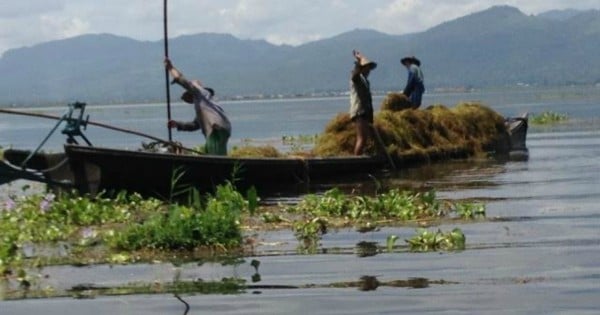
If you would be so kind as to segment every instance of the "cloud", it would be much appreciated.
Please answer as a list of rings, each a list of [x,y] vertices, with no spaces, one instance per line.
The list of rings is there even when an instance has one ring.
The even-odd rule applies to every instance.
[[[0,19],[14,19],[25,16],[36,16],[45,13],[54,11],[56,12],[60,11],[63,7],[63,1],[59,0],[43,0],[15,1],[5,0],[0,3]]]
[[[39,20],[42,32],[45,38],[64,38],[71,37],[83,34],[88,32],[90,28],[89,22],[76,17],[68,18],[46,15],[42,15]]]
[[[229,33],[241,38],[264,39],[274,43],[299,44],[309,41],[333,36],[357,28],[368,28],[391,34],[403,34],[422,31],[446,21],[489,8],[494,5],[509,5],[517,7],[527,14],[537,14],[547,10],[571,8],[580,9],[600,9],[600,2],[596,0],[442,0],[304,0],[222,0],[218,1],[170,0],[169,5],[169,35],[173,37],[204,32]],[[13,48],[88,33],[110,33],[142,40],[160,40],[163,35],[163,1],[153,0],[102,0],[28,0],[24,1],[3,1],[0,5],[0,52]]]

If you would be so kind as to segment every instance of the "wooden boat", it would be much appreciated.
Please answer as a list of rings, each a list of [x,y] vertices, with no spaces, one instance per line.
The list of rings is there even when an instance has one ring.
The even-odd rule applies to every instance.
[[[143,195],[170,198],[176,192],[191,186],[201,191],[209,191],[228,180],[233,182],[240,188],[256,187],[259,192],[274,192],[293,189],[305,189],[311,184],[384,171],[394,164],[403,168],[436,160],[468,157],[468,152],[444,152],[437,156],[433,156],[426,160],[416,156],[412,157],[394,158],[393,164],[384,156],[363,157],[347,156],[342,157],[304,158],[299,157],[277,158],[240,158],[205,155],[182,155],[166,153],[136,151],[71,144],[65,144],[63,153],[48,154],[38,153],[28,160],[26,166],[19,167],[30,155],[29,151],[15,150],[9,149],[4,152],[5,163],[0,163],[0,178],[4,178],[0,183],[19,178],[23,178],[43,181],[54,187],[69,186],[83,193],[95,194],[101,191],[121,191],[137,192]],[[527,114],[520,117],[507,119],[506,124],[510,134],[493,149],[498,155],[512,159],[523,160],[529,158],[525,142],[527,131]]]
[[[234,182],[239,188],[247,188],[253,186],[260,190],[270,190],[297,185],[308,185],[311,181],[357,173],[367,173],[383,169],[386,163],[385,159],[371,157],[301,158],[239,158],[204,155],[180,155],[169,153],[144,152],[73,145],[65,145],[65,150],[74,178],[74,185],[81,192],[95,193],[101,190],[121,190],[134,191],[146,195],[169,197],[173,192],[189,186],[194,187],[202,191],[207,191],[228,180]]]

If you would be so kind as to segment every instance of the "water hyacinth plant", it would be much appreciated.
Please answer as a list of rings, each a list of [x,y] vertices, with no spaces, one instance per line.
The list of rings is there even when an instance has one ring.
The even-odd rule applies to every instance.
[[[486,209],[485,204],[479,203],[470,203],[464,202],[462,203],[458,203],[455,205],[455,209],[459,216],[464,219],[471,219],[484,218],[486,215]]]
[[[465,248],[466,237],[459,228],[455,228],[450,232],[444,233],[440,230],[433,232],[423,229],[417,229],[417,235],[405,241],[409,244],[411,251],[425,252],[430,251],[438,251],[443,250],[447,251],[454,250],[461,250]]]
[[[152,214],[143,222],[131,226],[116,235],[111,244],[116,248],[122,250],[136,250],[144,248],[171,250],[189,250],[201,246],[217,247],[225,249],[235,247],[241,244],[242,237],[240,227],[240,214],[245,211],[249,212],[253,211],[252,207],[257,201],[250,202],[243,197],[235,188],[230,181],[225,184],[218,186],[214,195],[207,195],[202,199],[193,199],[192,204],[184,205],[176,203],[169,204],[165,211]],[[197,191],[192,195],[198,195]],[[250,196],[256,196],[252,192]]]
[[[559,123],[567,121],[569,119],[568,115],[564,114],[562,114],[550,111],[546,111],[539,114],[535,114],[530,117],[529,120],[532,124],[541,125],[546,125]]]
[[[379,194],[374,197],[348,195],[344,194],[340,189],[334,188],[320,195],[311,194],[306,196],[296,205],[291,206],[287,208],[287,212],[308,214],[313,216],[336,217],[340,217],[355,220],[366,220],[393,219],[404,221],[438,217],[443,215],[441,204],[436,198],[435,191],[430,191],[423,193],[417,192],[401,191],[397,189],[392,189],[387,192]]]
[[[44,195],[32,195],[20,197],[10,197],[4,202],[4,206],[0,211],[0,274],[9,272],[22,263],[25,257],[23,251],[25,244],[51,244],[80,237],[90,238],[90,233],[77,233],[77,231],[83,230],[92,225],[100,226],[104,225],[124,223],[135,213],[139,215],[156,210],[161,203],[156,200],[144,200],[138,195],[130,195],[120,194],[114,199],[109,199],[99,196],[95,198],[75,196],[70,194],[58,196],[51,194]]]
[[[300,221],[295,222],[293,228],[295,237],[302,243],[299,248],[301,251],[305,251],[309,253],[314,253],[318,245],[318,243],[321,238],[321,236],[327,233],[328,220],[324,218],[316,217],[308,220]]]
[[[384,222],[394,224],[406,222],[427,224],[428,221],[437,220],[447,216],[451,213],[456,213],[464,219],[485,218],[485,205],[478,203],[441,201],[437,199],[435,191],[419,192],[403,191],[394,189],[372,196],[364,196],[348,195],[335,187],[320,195],[312,194],[306,196],[297,204],[286,207],[285,212],[303,216],[303,220],[297,221],[293,224],[294,232],[303,249],[311,248],[313,252],[322,236],[327,230],[327,226],[345,226],[349,224],[356,224],[356,230],[362,233],[378,229],[378,222]],[[458,239],[446,238],[446,234],[423,232],[420,239],[413,239],[411,244],[415,243],[415,248],[419,248],[416,244],[422,244],[424,248],[458,249],[465,244]],[[395,236],[387,240],[387,248],[391,251],[397,238]],[[459,231],[453,231],[453,236],[458,235]],[[283,221],[282,217],[277,217],[279,222]],[[269,218],[273,215],[269,212]]]
[[[157,199],[143,199],[140,195],[121,193],[110,199],[99,195],[93,198],[66,193],[58,196],[50,194],[6,198],[0,209],[0,276],[13,273],[25,264],[31,264],[38,260],[36,250],[25,250],[42,246],[46,248],[60,247],[66,256],[85,258],[85,252],[91,247],[95,247],[96,262],[124,263],[130,261],[134,255],[131,251],[146,249],[177,250],[190,250],[202,246],[226,249],[240,246],[242,237],[240,228],[241,212],[250,213],[257,205],[256,192],[248,192],[253,201],[246,200],[230,182],[222,186],[218,186],[214,194],[191,198],[188,204],[166,203]],[[190,196],[198,196],[197,191]],[[124,250],[130,253],[117,252]]]

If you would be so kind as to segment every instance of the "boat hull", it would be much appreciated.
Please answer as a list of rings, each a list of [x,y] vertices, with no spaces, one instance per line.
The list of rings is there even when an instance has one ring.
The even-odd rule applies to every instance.
[[[65,151],[74,175],[74,185],[81,192],[94,194],[102,190],[117,191],[122,190],[133,191],[146,195],[168,198],[187,187],[193,187],[201,191],[210,191],[218,185],[228,181],[234,182],[238,188],[256,187],[260,191],[267,191],[296,186],[308,186],[312,181],[358,173],[366,173],[380,170],[385,167],[385,160],[377,157],[348,157],[326,158],[237,158],[205,155],[201,156],[179,155],[168,153],[154,153],[72,145],[65,145]]]

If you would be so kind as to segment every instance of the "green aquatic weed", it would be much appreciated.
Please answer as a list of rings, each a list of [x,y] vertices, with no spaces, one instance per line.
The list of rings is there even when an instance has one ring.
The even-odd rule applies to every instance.
[[[392,252],[395,245],[396,240],[397,242],[398,236],[396,235],[389,235],[386,240],[386,247],[388,252]]]
[[[294,234],[301,243],[301,249],[311,252],[315,251],[320,240],[322,235],[327,233],[328,220],[320,217],[316,217],[308,220],[300,221],[295,222],[293,226]]]
[[[562,114],[550,111],[546,111],[536,115],[535,114],[530,117],[529,120],[532,124],[543,125],[545,125],[559,123],[567,121],[569,119],[568,115],[564,114]]]
[[[392,219],[404,221],[423,219],[429,219],[441,216],[445,214],[441,206],[441,202],[437,199],[435,191],[417,192],[402,191],[397,189],[392,189],[384,193],[380,193],[373,197],[367,196],[356,196],[344,194],[341,190],[334,188],[320,195],[311,194],[306,196],[297,204],[286,208],[287,212],[298,213],[313,216],[344,218],[355,220],[369,220]]]
[[[486,208],[484,204],[480,203],[468,203],[459,203],[455,204],[455,209],[462,219],[471,219],[482,218],[486,216]]]
[[[342,191],[337,188],[333,188],[320,195],[311,194],[306,196],[296,205],[286,208],[289,212],[310,214],[316,216],[345,216],[348,209],[348,198]]]
[[[125,250],[135,250],[143,248],[150,248],[174,250],[183,249],[187,250],[202,246],[212,246],[228,248],[238,246],[241,242],[240,217],[242,212],[248,209],[249,202],[235,189],[231,183],[227,182],[226,184],[217,186],[214,195],[208,194],[200,201],[191,205],[169,204],[166,212],[161,212],[151,215],[142,223],[136,224],[117,234],[111,243],[113,248]]]
[[[458,228],[454,228],[451,232],[444,233],[440,230],[434,232],[423,229],[418,229],[416,235],[406,241],[409,245],[411,251],[423,252],[444,250],[448,251],[453,250],[461,250],[465,248],[466,239],[463,232]]]
[[[136,216],[144,216],[148,213],[153,213],[162,207],[162,203],[154,199],[143,199],[137,194],[128,195],[122,192],[112,199],[105,198],[100,194],[94,198],[87,196],[79,196],[72,193],[64,193],[59,195],[47,194],[30,195],[19,197],[8,197],[0,211],[0,275],[12,272],[25,261],[24,252],[24,247],[40,244],[55,244],[60,241],[68,241],[79,246],[91,246],[101,241],[102,237],[111,234],[100,229],[109,224],[120,224],[130,221]]]

